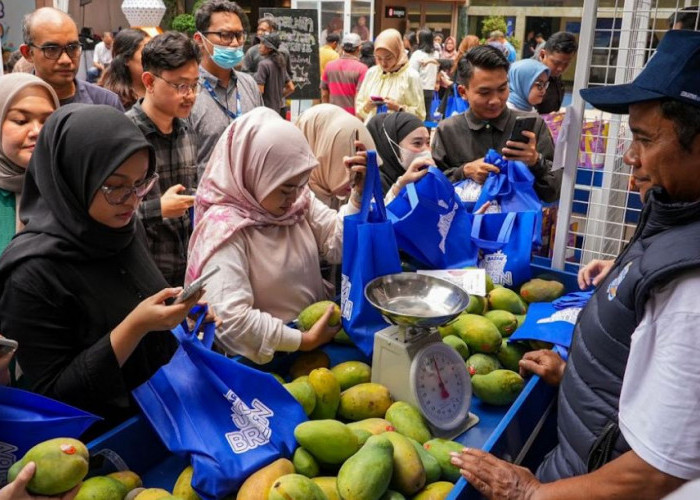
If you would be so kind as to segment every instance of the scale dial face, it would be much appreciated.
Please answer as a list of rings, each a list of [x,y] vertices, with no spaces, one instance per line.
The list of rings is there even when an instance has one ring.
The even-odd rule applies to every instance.
[[[470,379],[465,363],[461,357],[453,348],[446,344],[439,342],[427,346],[420,350],[414,357],[411,367],[410,380],[415,398],[420,410],[426,419],[434,426],[439,429],[448,430],[454,429],[464,422],[468,416],[472,392]]]

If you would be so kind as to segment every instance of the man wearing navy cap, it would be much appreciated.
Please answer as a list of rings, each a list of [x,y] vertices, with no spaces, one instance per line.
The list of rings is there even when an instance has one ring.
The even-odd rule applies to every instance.
[[[463,477],[489,499],[658,499],[690,480],[700,477],[700,308],[697,303],[700,290],[700,73],[700,32],[668,31],[648,65],[632,83],[581,90],[581,96],[599,110],[628,115],[632,141],[623,161],[631,167],[631,183],[639,192],[645,204],[637,231],[579,316],[567,365],[549,351],[535,351],[520,366],[560,385],[558,407],[558,444],[537,470],[537,475],[480,451],[470,449],[454,455],[451,462],[461,468]]]

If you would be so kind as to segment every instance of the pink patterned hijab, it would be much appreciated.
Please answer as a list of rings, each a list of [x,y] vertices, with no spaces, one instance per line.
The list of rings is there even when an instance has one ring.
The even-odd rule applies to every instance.
[[[189,259],[186,280],[187,284],[197,278],[208,260],[218,249],[238,231],[250,226],[283,225],[294,225],[303,219],[310,205],[310,190],[306,185],[288,211],[282,216],[274,216],[261,206],[260,202],[274,190],[291,178],[313,170],[318,164],[302,132],[269,108],[259,107],[240,117],[226,129],[216,144],[198,187],[195,204],[195,228],[189,244]],[[284,246],[280,246],[280,252],[286,252]],[[270,262],[274,262],[274,256],[270,256]]]

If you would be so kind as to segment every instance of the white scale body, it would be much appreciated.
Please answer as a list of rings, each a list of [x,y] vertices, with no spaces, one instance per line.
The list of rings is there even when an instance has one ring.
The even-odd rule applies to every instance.
[[[388,388],[394,399],[409,402],[419,409],[428,423],[432,434],[436,437],[452,439],[478,423],[478,417],[469,412],[472,394],[471,383],[465,362],[453,348],[443,342],[439,333],[433,328],[417,328],[398,326],[391,326],[375,333],[372,366],[372,382],[382,384]]]

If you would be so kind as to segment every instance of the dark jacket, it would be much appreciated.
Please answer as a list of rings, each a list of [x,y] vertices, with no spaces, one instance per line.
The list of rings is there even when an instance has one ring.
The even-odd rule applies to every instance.
[[[589,455],[595,442],[609,425],[617,425],[621,390],[630,349],[631,337],[644,315],[646,301],[655,289],[700,266],[700,202],[688,203],[665,203],[663,192],[657,188],[649,193],[637,231],[624,252],[619,256],[613,269],[601,284],[580,316],[575,329],[571,352],[559,392],[558,415],[558,445],[545,459],[538,471],[538,477],[545,482],[585,474]],[[609,459],[613,459],[631,449],[620,434],[612,443],[612,450]]]
[[[146,254],[144,233],[141,228],[138,236],[140,249],[133,245],[113,258],[76,261],[59,260],[47,258],[32,258],[22,262],[1,278],[4,284],[0,300],[0,333],[19,342],[17,356],[30,390],[78,407],[104,417],[108,426],[134,414],[137,408],[130,398],[130,391],[150,378],[160,366],[168,362],[177,347],[176,342],[171,332],[151,332],[144,337],[121,369],[118,365],[108,334],[142,301],[168,285],[151,260],[141,258]]]

